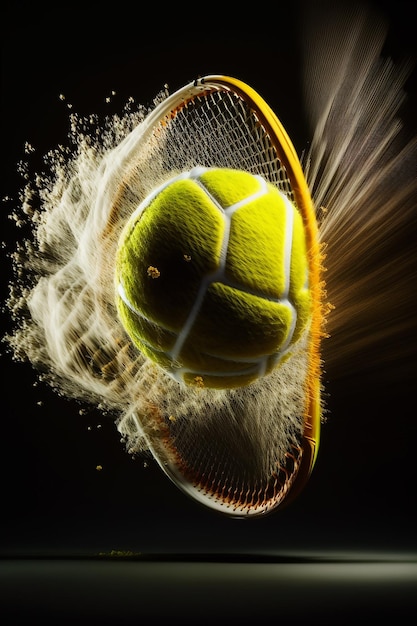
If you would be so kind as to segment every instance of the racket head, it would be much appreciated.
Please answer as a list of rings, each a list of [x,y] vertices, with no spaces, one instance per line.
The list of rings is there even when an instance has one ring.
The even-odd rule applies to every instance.
[[[162,172],[165,177],[196,166],[237,168],[261,175],[287,195],[302,215],[306,236],[312,309],[311,323],[306,347],[307,363],[303,386],[302,430],[299,440],[285,452],[262,488],[257,477],[255,486],[241,487],[223,486],[208,478],[205,469],[197,471],[190,459],[179,449],[172,427],[160,407],[152,405],[152,423],[158,422],[158,437],[148,428],[149,414],[136,412],[133,418],[154,457],[168,477],[183,491],[205,505],[229,515],[244,517],[264,514],[292,500],[306,484],[316,461],[319,443],[321,419],[320,344],[323,320],[322,303],[323,298],[322,263],[315,210],[299,159],[290,138],[276,115],[262,97],[251,87],[238,79],[221,75],[208,75],[195,80],[164,99],[149,115],[138,131],[130,138],[131,148],[127,163],[134,163],[128,170],[124,186],[132,186],[130,179],[141,182],[142,188],[137,198],[149,194],[151,182],[157,186]],[[241,134],[235,146],[228,145],[220,136],[230,134],[230,141],[234,141],[238,127]],[[204,137],[205,128],[212,125],[219,138]],[[153,170],[152,163],[157,164],[161,158],[165,164],[162,169]],[[145,153],[146,167],[138,165]],[[200,138],[201,147],[196,146],[196,137]],[[151,171],[142,175],[147,167]],[[214,124],[214,116],[219,116]]]

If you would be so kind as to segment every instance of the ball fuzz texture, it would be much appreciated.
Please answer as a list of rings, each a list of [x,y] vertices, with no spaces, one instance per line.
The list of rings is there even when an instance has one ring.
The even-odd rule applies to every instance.
[[[145,199],[130,218],[120,238],[116,259],[116,300],[119,317],[131,340],[144,355],[183,383],[214,388],[230,388],[243,386],[270,372],[287,356],[309,322],[311,305],[308,278],[309,273],[304,228],[300,213],[284,194],[261,177],[244,171],[220,168],[195,168],[168,181]]]

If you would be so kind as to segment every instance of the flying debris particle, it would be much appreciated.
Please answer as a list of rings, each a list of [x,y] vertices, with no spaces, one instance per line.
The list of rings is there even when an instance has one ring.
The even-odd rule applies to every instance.
[[[147,270],[147,275],[153,279],[159,278],[158,277],[160,276],[160,272],[159,271],[156,267],[152,266],[149,266]]]
[[[31,153],[35,151],[35,149],[29,142],[25,142],[24,149],[25,153],[27,154]]]

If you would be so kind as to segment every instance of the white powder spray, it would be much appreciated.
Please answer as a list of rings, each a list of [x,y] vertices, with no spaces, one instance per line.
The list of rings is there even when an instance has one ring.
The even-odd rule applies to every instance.
[[[45,157],[45,173],[32,175],[29,165],[21,164],[25,182],[14,216],[17,224],[29,223],[33,236],[18,242],[13,258],[14,274],[8,304],[16,329],[6,338],[15,358],[29,361],[60,394],[90,403],[113,415],[130,453],[147,449],[149,437],[157,450],[161,414],[186,449],[227,439],[240,472],[267,477],[298,439],[302,430],[303,386],[293,383],[306,368],[302,342],[298,353],[273,375],[241,390],[220,391],[183,388],[134,350],[118,321],[114,301],[113,262],[117,240],[128,217],[148,192],[164,178],[158,157],[166,145],[150,144],[137,155],[134,173],[128,169],[149,112],[128,103],[123,113],[102,120],[71,115],[68,145],[52,151]],[[348,370],[362,351],[384,338],[393,345],[397,334],[413,326],[408,283],[414,265],[407,245],[393,255],[397,242],[415,221],[417,140],[403,135],[398,115],[404,98],[403,87],[411,69],[408,63],[398,66],[380,56],[386,33],[374,18],[358,12],[346,30],[343,16],[324,27],[322,21],[309,20],[305,68],[306,104],[314,132],[310,147],[302,160],[318,213],[321,240],[327,245],[326,278],[329,300],[335,307],[327,325],[331,338],[325,342],[326,367]],[[201,163],[200,155],[179,155],[178,162],[184,170]],[[388,307],[393,317],[390,325],[379,323],[378,311]],[[229,451],[225,448],[213,462],[227,468]],[[402,355],[396,347],[386,355],[388,367]],[[164,89],[155,99],[155,107],[168,96]],[[239,167],[232,154],[226,165]],[[146,416],[139,426],[136,415]]]

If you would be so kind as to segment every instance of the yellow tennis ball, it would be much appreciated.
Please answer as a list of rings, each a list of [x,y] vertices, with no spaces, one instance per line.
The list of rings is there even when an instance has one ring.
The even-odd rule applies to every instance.
[[[304,226],[300,213],[284,194],[261,177],[244,171],[222,168],[195,168],[168,181],[145,199],[130,218],[120,238],[116,259],[116,302],[120,319],[128,335],[140,351],[179,381],[214,388],[230,388],[243,386],[270,372],[287,356],[310,319],[311,305]]]

